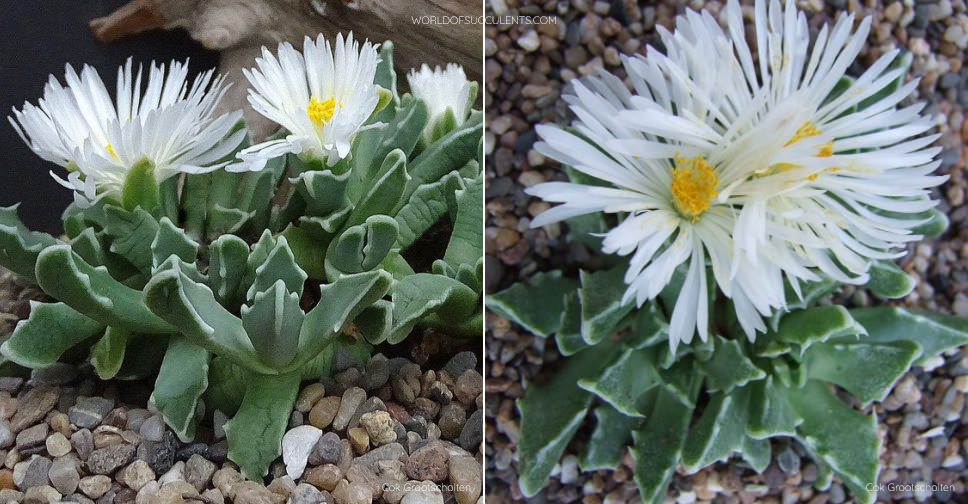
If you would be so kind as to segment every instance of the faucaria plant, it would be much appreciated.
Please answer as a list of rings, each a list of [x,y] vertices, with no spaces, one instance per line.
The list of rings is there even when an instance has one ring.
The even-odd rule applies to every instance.
[[[725,30],[710,14],[687,11],[672,34],[659,27],[665,55],[650,47],[646,57],[625,58],[626,83],[607,73],[573,82],[574,94],[566,98],[577,118],[570,130],[538,125],[538,151],[567,165],[570,182],[546,182],[530,188],[527,193],[560,204],[535,217],[532,227],[566,220],[574,238],[602,250],[607,268],[572,279],[557,272],[542,273],[489,298],[487,306],[537,335],[554,337],[565,361],[548,382],[530,386],[518,406],[523,421],[518,453],[519,483],[524,495],[535,495],[589,412],[596,420],[578,461],[584,471],[616,466],[629,445],[643,502],[662,502],[677,466],[689,474],[737,454],[757,471],[764,471],[771,459],[771,438],[786,437],[799,441],[821,469],[816,485],[825,489],[835,473],[860,502],[875,500],[880,442],[874,414],[858,410],[884,398],[904,372],[944,350],[968,342],[968,322],[955,317],[886,306],[854,308],[817,302],[846,283],[865,287],[885,298],[905,296],[914,282],[890,260],[902,256],[906,244],[943,231],[947,222],[928,192],[946,179],[932,174],[939,164],[930,119],[920,115],[923,104],[901,105],[917,84],[904,81],[910,58],[891,50],[855,79],[844,75],[865,42],[871,18],[863,19],[855,32],[853,16],[842,16],[832,28],[824,26],[811,44],[806,18],[790,1],[755,2],[755,59],[747,43],[740,5],[734,0],[725,6]]]
[[[24,228],[13,207],[0,209],[0,263],[43,288],[57,302],[37,303],[0,348],[5,359],[36,369],[80,353],[103,379],[156,377],[151,401],[183,442],[193,438],[200,411],[219,409],[230,417],[225,427],[230,456],[248,477],[261,478],[278,451],[301,380],[326,376],[338,355],[365,363],[373,344],[402,342],[417,327],[435,327],[454,337],[479,337],[481,331],[482,245],[481,112],[470,110],[477,84],[452,82],[464,91],[449,94],[458,101],[438,105],[439,96],[397,93],[390,42],[377,47],[338,36],[333,46],[322,38],[306,39],[302,53],[284,43],[275,55],[266,50],[248,76],[253,107],[284,128],[265,143],[250,145],[239,113],[215,116],[224,87],[207,72],[188,85],[185,65],[173,63],[167,71],[152,64],[143,93],[140,70],[134,74],[130,63],[119,71],[117,101],[113,103],[95,71],[86,66],[79,76],[68,66],[65,87],[52,77],[39,103],[15,110],[11,122],[37,154],[66,168],[66,178],[52,172],[62,185],[75,191],[75,202],[64,213],[65,240]],[[434,134],[429,140],[422,134],[429,123]]]

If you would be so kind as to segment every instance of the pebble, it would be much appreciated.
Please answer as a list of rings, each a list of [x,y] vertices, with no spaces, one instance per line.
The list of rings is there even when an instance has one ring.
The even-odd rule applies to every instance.
[[[539,48],[541,43],[540,38],[536,31],[532,30],[527,30],[524,34],[519,37],[516,41],[519,46],[527,52],[533,52]]]
[[[114,407],[114,401],[101,397],[88,397],[79,400],[75,406],[71,407],[68,411],[68,416],[72,424],[80,428],[92,428],[100,424],[104,418]]]
[[[342,395],[339,408],[332,422],[332,428],[337,431],[342,431],[346,429],[352,417],[356,411],[362,404],[366,398],[366,392],[361,388],[357,387],[353,387],[346,390]]]
[[[368,433],[370,442],[375,446],[380,446],[394,442],[398,439],[394,429],[394,422],[387,411],[374,411],[361,415],[360,420],[360,424]]]
[[[232,499],[234,504],[280,504],[285,501],[279,495],[269,491],[266,487],[258,483],[250,481],[243,481],[233,486],[233,494]]]
[[[291,493],[288,504],[321,504],[324,498],[322,492],[312,485],[307,483],[303,483],[296,486]]]
[[[369,489],[360,485],[352,484],[345,480],[340,480],[332,494],[337,504],[370,504],[372,501],[372,495]]]
[[[313,467],[306,471],[303,479],[308,483],[323,490],[329,491],[333,491],[338,483],[343,478],[343,474],[338,466],[331,464],[327,464]]]
[[[70,439],[75,451],[81,459],[86,460],[94,449],[93,435],[91,431],[87,429],[81,429],[71,435]]]
[[[331,396],[320,399],[309,412],[309,423],[313,426],[320,429],[325,429],[330,426],[339,411],[342,399],[338,396]]]
[[[483,483],[481,471],[481,466],[474,457],[461,456],[450,458],[448,463],[449,471],[449,483],[455,488],[454,493],[457,500],[458,504],[474,504],[480,496],[483,488]]]
[[[18,432],[27,427],[35,424],[41,420],[52,410],[59,400],[60,394],[59,388],[43,385],[32,389],[18,400],[16,412],[10,420],[10,427],[13,432]]]
[[[329,464],[335,464],[339,460],[340,446],[340,437],[335,433],[331,432],[327,432],[320,437],[313,450],[310,454],[308,459],[310,464],[316,465]]]
[[[41,423],[25,429],[18,433],[16,437],[16,446],[21,455],[29,455],[43,452],[46,448],[46,440],[49,428],[46,423]]]
[[[183,481],[175,481],[161,486],[158,491],[153,494],[149,499],[149,504],[184,504],[189,501],[184,500],[183,495],[187,493],[193,495],[197,494],[193,486]],[[195,503],[196,501],[190,501]]]
[[[52,461],[46,457],[34,456],[27,464],[18,487],[22,489],[46,485],[50,484],[49,476],[49,472],[52,466]],[[15,473],[15,481],[16,479],[16,471]]]
[[[360,454],[366,453],[369,449],[370,438],[365,428],[358,427],[352,427],[347,432],[347,436],[352,446],[355,453]]]
[[[483,378],[480,373],[473,369],[469,369],[459,376],[455,384],[454,393],[458,400],[466,405],[472,404],[475,400],[483,391]]]
[[[163,474],[170,470],[175,462],[175,458],[177,447],[177,442],[175,436],[172,432],[166,432],[161,442],[144,441],[140,443],[137,449],[137,455],[139,459],[145,460],[154,471],[158,474]]]
[[[25,504],[44,504],[60,502],[63,496],[53,487],[46,485],[28,488],[25,492],[23,502]]]
[[[307,386],[300,391],[295,404],[295,410],[305,414],[309,412],[312,408],[325,394],[325,387],[322,383],[316,382]]]
[[[77,469],[78,465],[78,461],[73,457],[59,457],[54,460],[49,469],[48,476],[52,486],[59,492],[66,495],[72,494],[77,490],[80,480],[80,476]]]
[[[164,420],[161,415],[152,415],[152,416],[144,420],[141,424],[138,430],[141,437],[145,440],[154,442],[158,442],[162,441],[166,430]]]
[[[383,354],[377,354],[372,356],[366,366],[366,372],[363,377],[362,385],[365,390],[373,390],[383,386],[388,382],[390,374],[389,361]]]
[[[458,438],[458,444],[467,451],[474,452],[479,448],[483,440],[483,430],[484,414],[482,408],[474,411],[467,420]]]
[[[441,436],[445,439],[454,439],[458,438],[466,422],[466,413],[463,407],[459,404],[455,403],[451,403],[442,407],[439,416],[437,424],[441,432]]]
[[[409,485],[412,489],[403,496],[400,504],[444,504],[443,494],[434,482],[430,481],[422,481]]]
[[[110,477],[103,475],[94,475],[81,478],[78,484],[78,489],[85,495],[93,499],[98,499],[110,489],[112,481]]]
[[[139,459],[132,462],[120,472],[118,479],[131,489],[137,492],[147,484],[155,479],[155,473],[145,461]]]
[[[229,498],[233,495],[232,488],[237,484],[245,480],[244,479],[239,472],[232,468],[228,467],[217,470],[212,477],[212,484],[225,496]]]
[[[214,463],[199,455],[192,455],[184,464],[183,474],[184,480],[191,484],[200,492],[209,485],[212,481],[213,476],[218,468]]]
[[[282,454],[287,473],[292,479],[298,479],[302,474],[307,464],[309,455],[314,449],[316,444],[322,435],[322,430],[311,425],[305,425],[292,429],[285,433],[282,440]]]
[[[93,450],[87,460],[87,466],[90,472],[94,474],[111,474],[119,468],[129,463],[136,456],[136,448],[132,445],[123,444],[95,450]]]
[[[409,478],[417,480],[428,480],[436,482],[440,482],[447,478],[448,474],[448,463],[449,455],[441,442],[437,441],[433,441],[424,446],[412,453],[406,462],[404,468],[406,474]]]
[[[15,436],[11,429],[9,422],[5,419],[0,419],[0,449],[4,449],[8,448],[14,444],[15,440]]]

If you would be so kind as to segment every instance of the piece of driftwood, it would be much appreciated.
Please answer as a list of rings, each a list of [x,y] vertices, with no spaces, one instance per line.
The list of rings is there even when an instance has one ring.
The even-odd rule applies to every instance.
[[[333,38],[336,33],[353,31],[356,38],[380,42],[391,39],[396,47],[394,56],[397,69],[401,74],[423,63],[442,66],[450,62],[462,64],[470,79],[480,82],[483,62],[482,45],[483,26],[479,23],[481,0],[268,0],[133,0],[107,16],[91,20],[90,26],[99,40],[106,42],[151,30],[184,29],[206,48],[221,52],[219,70],[232,85],[222,103],[224,110],[243,108],[248,125],[254,136],[260,138],[272,133],[276,126],[249,108],[246,97],[248,85],[240,69],[252,66],[263,45],[275,50],[279,42],[288,41],[298,48],[306,35],[313,37],[320,33]]]

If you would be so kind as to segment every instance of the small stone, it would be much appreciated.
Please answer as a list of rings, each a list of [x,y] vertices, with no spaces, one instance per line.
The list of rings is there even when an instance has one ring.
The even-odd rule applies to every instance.
[[[201,495],[209,500],[213,504],[224,504],[225,500],[221,492],[217,489],[209,489],[203,492]]]
[[[120,479],[123,479],[124,484],[133,490],[137,492],[149,482],[155,480],[155,473],[145,461],[139,459],[133,462],[124,468],[120,475]]]
[[[0,470],[0,489],[15,489],[16,485],[14,481],[14,477],[13,472],[9,469],[4,468]]]
[[[198,455],[193,455],[185,463],[183,472],[185,480],[192,485],[199,491],[209,486],[214,474],[218,468],[215,464],[203,457]]]
[[[0,391],[5,392],[12,395],[18,393],[23,383],[23,378],[17,377],[0,377]]]
[[[335,433],[331,432],[327,432],[320,437],[315,446],[308,459],[309,463],[313,465],[334,464],[338,462],[340,450],[340,437]]]
[[[477,397],[483,392],[483,378],[480,373],[473,369],[469,369],[462,374],[457,380],[455,384],[454,391],[455,395],[459,401],[467,405],[472,404]]]
[[[28,455],[40,453],[46,449],[46,438],[48,434],[49,428],[46,423],[41,423],[23,430],[16,436],[16,446],[21,455]]]
[[[215,439],[218,440],[225,439],[226,435],[224,430],[224,426],[228,421],[227,415],[217,408],[213,413],[213,434]]]
[[[78,374],[78,368],[74,365],[63,363],[56,363],[52,365],[44,368],[38,368],[31,371],[30,383],[38,385],[63,385],[71,382],[77,378]]]
[[[340,396],[330,396],[318,400],[309,413],[309,424],[319,429],[325,429],[332,423],[340,408],[341,400]]]
[[[48,472],[49,479],[53,487],[59,492],[65,495],[73,494],[77,489],[79,484],[80,478],[77,468],[78,460],[73,456],[56,458],[51,465]]]
[[[122,429],[126,428],[127,422],[127,410],[123,408],[115,408],[106,415],[102,421],[102,425],[108,425]]]
[[[95,450],[90,455],[87,461],[87,466],[90,472],[94,474],[111,474],[119,468],[129,463],[136,456],[136,448],[132,445],[123,444]]]
[[[295,410],[305,414],[309,412],[312,408],[325,394],[325,387],[322,383],[316,382],[307,386],[301,390],[296,400],[295,406]]]
[[[393,428],[393,421],[390,416],[386,411],[374,411],[362,415],[360,419],[360,423],[369,435],[370,440],[374,446],[381,446],[396,441],[396,434]]]
[[[483,438],[483,410],[478,409],[468,418],[458,438],[458,443],[461,447],[470,452],[475,452],[480,448]]]
[[[184,473],[186,463],[183,461],[179,461],[172,465],[170,469],[159,477],[158,481],[161,486],[174,481],[185,481]]]
[[[800,472],[801,459],[789,444],[786,447],[781,450],[777,456],[777,463],[781,471],[787,474],[794,474]]]
[[[323,495],[317,488],[310,484],[304,483],[297,485],[290,495],[290,500],[288,504],[321,504],[323,501]]]
[[[24,498],[24,494],[22,492],[12,489],[5,488],[0,490],[0,502],[11,504],[22,502]]]
[[[287,475],[285,475],[280,477],[274,478],[272,482],[266,487],[269,491],[288,499],[292,492],[296,486],[295,481]]]
[[[110,489],[112,481],[110,477],[103,475],[95,475],[82,478],[79,480],[78,488],[83,494],[93,499],[98,499]]]
[[[370,440],[366,429],[359,427],[354,427],[347,430],[347,435],[355,453],[360,454],[366,453],[369,449],[369,444]]]
[[[165,426],[163,417],[160,415],[153,415],[143,421],[138,431],[141,437],[145,440],[154,442],[158,442],[162,441],[165,433]]]
[[[389,379],[390,371],[388,358],[381,354],[377,354],[372,356],[366,366],[366,372],[363,377],[361,385],[365,390],[373,390],[386,384]]]
[[[422,481],[408,486],[412,489],[404,495],[400,504],[444,504],[443,496],[439,488],[433,481]]]
[[[93,435],[89,429],[81,429],[71,435],[70,439],[74,449],[80,459],[83,460],[87,460],[94,449]]]
[[[519,46],[527,52],[532,52],[536,50],[540,47],[540,37],[535,30],[529,29],[521,36],[516,41]]]
[[[339,431],[345,430],[352,416],[361,405],[366,398],[366,392],[361,388],[357,387],[353,387],[348,389],[343,393],[338,411],[332,422],[332,426],[334,430]]]
[[[167,431],[161,442],[154,442],[145,440],[137,447],[137,454],[138,458],[146,461],[156,474],[162,474],[170,470],[175,462],[175,458],[177,447],[177,441],[174,433]]]
[[[327,491],[333,491],[338,483],[342,480],[343,474],[338,466],[332,464],[320,465],[322,466],[313,467],[306,471],[304,478],[305,482]]]
[[[204,443],[192,443],[178,448],[175,452],[175,460],[187,461],[192,455],[200,455],[204,457],[208,456],[209,446]]]
[[[34,456],[27,464],[22,481],[17,486],[22,489],[46,485],[50,484],[49,476],[49,472],[52,465],[52,461],[46,457]]]
[[[360,427],[360,418],[365,414],[377,411],[386,411],[386,404],[378,397],[370,397],[364,401],[356,411],[355,411],[346,427],[349,428]]]
[[[46,485],[28,488],[25,493],[23,503],[26,504],[46,504],[59,502],[63,496],[53,487]]]
[[[958,375],[953,380],[953,386],[960,392],[964,393],[968,393],[968,375]]]
[[[435,482],[440,482],[445,480],[448,475],[448,462],[449,456],[442,443],[438,441],[434,441],[415,451],[405,463],[405,470],[406,474],[409,478],[421,481],[428,480]]]
[[[9,422],[5,419],[0,419],[0,449],[4,449],[8,448],[14,444],[15,440],[15,436],[12,431]]]
[[[457,403],[452,403],[442,407],[437,423],[440,428],[442,438],[447,439],[457,439],[459,436],[466,422],[466,413],[463,407]]]
[[[370,490],[363,486],[349,483],[345,480],[341,480],[335,489],[332,494],[337,504],[371,504],[372,500],[372,496]]]
[[[304,425],[290,430],[285,433],[282,442],[282,453],[287,473],[292,479],[297,479],[302,475],[307,463],[309,455],[314,449],[316,444],[322,435],[322,430],[311,425]]]
[[[95,449],[105,448],[107,447],[126,443],[126,441],[121,430],[116,427],[105,425],[100,425],[94,429],[93,434],[94,445]]]
[[[449,461],[449,482],[454,488],[454,494],[457,500],[458,504],[474,504],[481,495],[483,483],[480,464],[472,457],[460,456],[462,457],[452,457]]]
[[[87,397],[79,400],[75,406],[71,407],[68,411],[68,416],[72,424],[80,428],[92,428],[100,424],[104,418],[114,407],[114,401],[101,397]]]
[[[175,481],[164,485],[153,495],[149,498],[149,504],[184,504],[189,501],[184,500],[183,495],[187,493],[193,495],[197,494],[195,488],[189,483],[182,481]],[[197,501],[191,500],[191,504],[197,504]]]
[[[212,483],[225,497],[231,498],[232,494],[232,488],[237,484],[245,480],[235,469],[229,468],[224,468],[219,470],[218,470],[213,474]]]
[[[68,438],[71,436],[72,432],[69,419],[67,415],[58,411],[55,411],[50,415],[48,423],[53,431],[61,433],[64,437]]]
[[[280,504],[285,501],[277,494],[272,493],[263,485],[250,481],[243,481],[233,486],[233,495],[232,499],[234,504]]]
[[[59,457],[71,452],[72,447],[70,442],[61,432],[55,432],[55,433],[46,438],[46,448],[49,455],[53,457]]]
[[[157,493],[161,486],[156,480],[149,482],[137,492],[135,502],[135,504],[149,504],[152,496]]]

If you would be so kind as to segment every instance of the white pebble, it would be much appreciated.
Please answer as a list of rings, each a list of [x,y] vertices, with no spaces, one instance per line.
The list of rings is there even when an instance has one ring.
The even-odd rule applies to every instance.
[[[163,486],[169,482],[178,481],[183,481],[184,479],[183,473],[185,465],[185,461],[178,461],[172,466],[170,470],[163,475],[158,480],[159,486]]]
[[[564,485],[568,485],[577,481],[578,475],[578,469],[577,458],[573,455],[568,455],[562,459],[559,481]]]
[[[309,455],[322,435],[322,430],[310,425],[304,425],[295,428],[287,432],[284,436],[282,442],[282,450],[283,460],[286,466],[287,474],[295,480],[301,477],[305,469]]]
[[[963,457],[957,454],[945,458],[942,462],[942,467],[948,468],[956,466],[963,462]]]
[[[931,438],[943,435],[945,431],[944,426],[937,426],[921,434],[921,438]]]
[[[524,34],[517,39],[517,44],[527,52],[532,52],[536,50],[540,47],[540,38],[535,30],[527,30]]]

